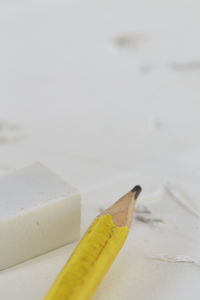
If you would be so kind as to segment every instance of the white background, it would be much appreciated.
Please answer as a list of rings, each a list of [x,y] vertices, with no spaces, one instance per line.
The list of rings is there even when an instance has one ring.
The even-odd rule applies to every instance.
[[[83,215],[82,232],[102,206],[105,207],[135,184],[141,184],[143,188],[143,195],[154,194],[161,190],[166,182],[170,182],[181,190],[196,206],[199,211],[200,145],[199,133],[200,123],[200,36],[199,1],[171,1],[146,0],[134,1],[88,1],[60,1],[6,1],[2,0],[0,4],[0,171],[1,175],[36,161],[41,161],[81,191],[83,195]],[[158,202],[149,205],[154,212],[164,219],[165,223],[156,227],[135,220],[135,228],[123,250],[94,297],[94,299],[167,299],[199,299],[200,293],[199,280],[200,268],[192,263],[165,263],[145,258],[154,255],[186,256],[198,261],[200,256],[199,219],[173,203],[169,196],[158,197]],[[9,300],[37,300],[41,299],[75,245],[70,245],[24,264],[0,273],[0,299]]]

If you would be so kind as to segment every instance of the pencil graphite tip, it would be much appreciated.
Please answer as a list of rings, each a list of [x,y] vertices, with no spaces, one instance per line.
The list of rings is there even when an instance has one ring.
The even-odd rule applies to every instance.
[[[138,185],[137,185],[130,191],[134,193],[135,193],[135,201],[137,199],[139,195],[142,190],[142,188]]]
[[[133,216],[135,204],[135,201],[139,195],[142,189],[138,184],[134,188],[123,196],[112,205],[102,212],[98,217],[104,216],[109,214],[112,218],[113,223],[117,226],[119,227],[126,226],[127,226],[129,229],[131,224]]]

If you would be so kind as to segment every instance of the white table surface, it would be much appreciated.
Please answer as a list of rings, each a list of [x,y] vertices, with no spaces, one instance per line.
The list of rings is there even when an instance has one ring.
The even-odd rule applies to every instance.
[[[145,205],[153,213],[144,215],[137,212],[126,244],[96,293],[94,299],[154,300],[189,299],[198,300],[200,296],[200,222],[199,213],[200,145],[200,76],[199,1],[156,1],[116,1],[15,1],[11,0],[0,2],[0,67],[0,176],[36,161],[41,161],[79,189],[83,193],[82,232],[86,229],[93,217],[102,209],[109,205],[134,185],[141,184],[143,188],[143,197],[137,202]],[[74,244],[57,250],[10,269],[0,272],[0,300],[40,300],[74,248]],[[141,216],[152,220],[141,223]],[[166,183],[170,183],[170,188],[166,188]]]

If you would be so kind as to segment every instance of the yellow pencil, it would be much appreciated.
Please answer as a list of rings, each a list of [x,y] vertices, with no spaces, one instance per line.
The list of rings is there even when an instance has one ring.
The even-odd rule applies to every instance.
[[[114,204],[96,217],[86,232],[60,273],[45,297],[44,300],[86,300],[90,299],[99,284],[108,270],[125,241],[131,224],[136,200],[141,190],[141,186],[135,186],[133,189],[121,198]]]

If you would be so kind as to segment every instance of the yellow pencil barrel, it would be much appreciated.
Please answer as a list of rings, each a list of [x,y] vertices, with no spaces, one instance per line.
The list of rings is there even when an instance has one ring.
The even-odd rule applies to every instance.
[[[111,216],[108,214],[96,218],[86,232],[57,278],[47,294],[43,300],[89,300],[106,273],[125,241],[129,230],[127,226],[119,227],[114,224]]]

